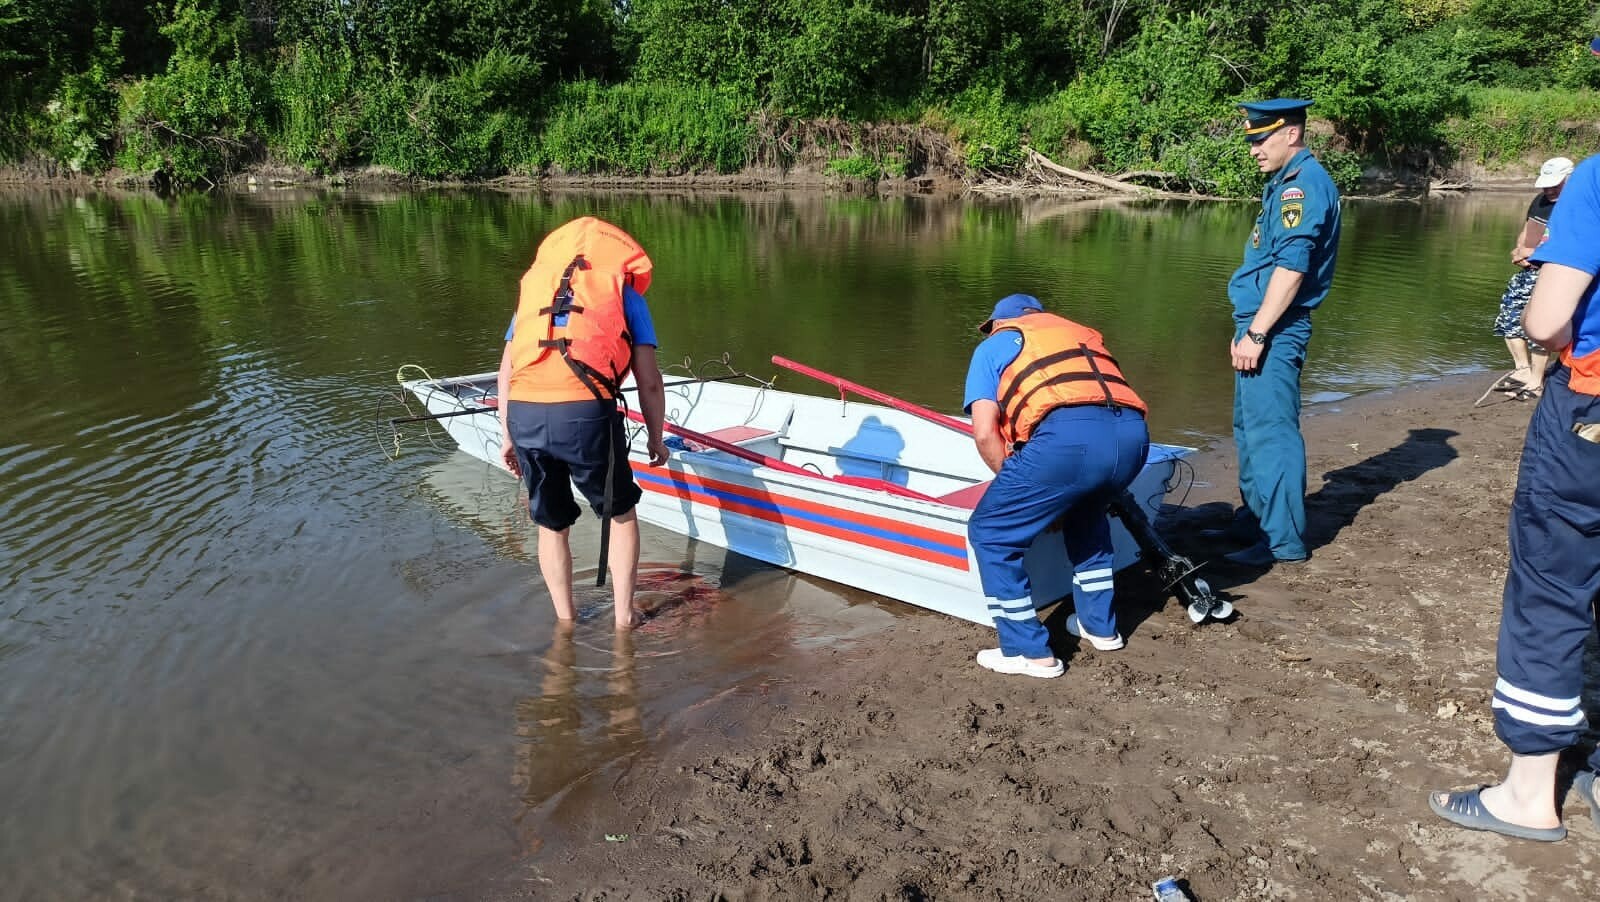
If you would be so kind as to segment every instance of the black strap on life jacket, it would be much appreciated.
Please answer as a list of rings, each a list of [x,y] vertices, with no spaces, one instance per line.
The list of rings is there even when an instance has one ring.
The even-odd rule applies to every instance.
[[[1110,361],[1113,366],[1118,366],[1112,355],[1097,352],[1080,343],[1079,347],[1044,356],[1026,367],[1012,380],[998,403],[1009,421],[1015,421],[1015,411],[1022,411],[1036,393],[1046,388],[1078,381],[1097,380],[1106,396],[1108,406],[1118,406],[1111,397],[1109,382],[1132,388],[1123,377],[1113,374],[1103,373],[1095,362],[1096,358]],[[1065,373],[1055,375],[1036,385],[1019,400],[1014,399],[1027,377],[1046,367],[1077,357],[1084,357],[1090,365],[1091,372]]]
[[[1093,362],[1095,357],[1110,361],[1113,366],[1120,367],[1111,355],[1092,350],[1083,343],[1076,348],[1069,349],[1043,356],[1027,366],[1012,379],[1005,396],[1000,399],[1000,405],[1003,409],[1009,406],[1009,400],[1029,377],[1041,370],[1071,359],[1082,357],[1088,358],[1093,371],[1099,373]],[[1054,377],[1045,384],[1057,384],[1064,381],[1072,381],[1071,377]],[[1071,374],[1077,378],[1092,378],[1091,374]]]
[[[1093,374],[1099,383],[1105,398],[1108,409],[1115,409],[1116,405],[1110,387],[1107,382],[1107,378],[1100,370],[1095,360],[1095,355],[1086,344],[1079,344],[1084,356]]]
[[[612,400],[620,396],[623,372],[604,373],[587,363],[573,358],[570,353],[571,340],[566,338],[540,340],[539,347],[557,349],[578,380],[600,401]],[[556,317],[564,315],[581,315],[585,308],[576,304],[571,282],[573,272],[580,270],[588,270],[591,266],[579,253],[565,269],[551,305],[539,311],[541,315],[549,314],[553,329]],[[624,344],[631,347],[631,336],[625,329],[620,337]]]
[[[571,280],[574,272],[580,270],[588,270],[590,267],[583,255],[579,254],[575,256],[563,272],[557,291],[554,293],[551,306],[539,310],[540,315],[550,315],[553,323],[555,318],[573,313],[582,313],[584,308],[574,304],[575,297],[571,285]]]

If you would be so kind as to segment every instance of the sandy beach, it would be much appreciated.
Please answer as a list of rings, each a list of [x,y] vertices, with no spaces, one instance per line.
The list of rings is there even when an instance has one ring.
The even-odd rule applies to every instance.
[[[1510,401],[1472,409],[1487,375],[1410,386],[1326,407],[1307,419],[1313,560],[1262,575],[1215,570],[1211,581],[1238,605],[1237,620],[1196,630],[1137,566],[1117,580],[1126,650],[1099,654],[1064,634],[1060,605],[1047,618],[1068,673],[1052,681],[993,675],[971,663],[993,632],[937,616],[913,617],[861,647],[818,651],[815,666],[781,684],[742,688],[671,752],[623,766],[583,803],[558,812],[562,825],[526,863],[495,881],[493,898],[631,899],[1148,899],[1151,880],[1179,876],[1195,899],[1533,899],[1585,897],[1600,869],[1600,833],[1576,799],[1567,808],[1569,839],[1549,846],[1455,829],[1428,812],[1426,790],[1493,780],[1504,759],[1488,713],[1510,499],[1529,406]],[[1229,447],[1195,458],[1197,485],[1162,525],[1183,552],[1208,558],[1226,549],[1193,538],[1227,518],[1234,477]]]

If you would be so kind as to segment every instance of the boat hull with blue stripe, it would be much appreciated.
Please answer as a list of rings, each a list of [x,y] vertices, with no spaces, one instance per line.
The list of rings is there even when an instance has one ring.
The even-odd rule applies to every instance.
[[[768,464],[672,435],[667,441],[672,453],[662,468],[648,464],[642,427],[631,428],[630,461],[644,496],[636,509],[644,522],[760,560],[980,624],[991,623],[966,535],[968,519],[992,476],[971,441],[943,426],[890,407],[781,391],[762,385],[698,380],[667,387],[667,421],[742,449]],[[494,406],[496,373],[402,383],[434,416]],[[1025,558],[1036,600],[1043,607],[1071,594],[1072,566],[1059,531],[1039,536]],[[1154,519],[1179,461],[1192,449],[1156,444],[1129,492],[1149,519]],[[496,414],[446,416],[437,421],[465,452],[503,470]],[[1117,570],[1139,561],[1140,547],[1118,520],[1113,521]]]

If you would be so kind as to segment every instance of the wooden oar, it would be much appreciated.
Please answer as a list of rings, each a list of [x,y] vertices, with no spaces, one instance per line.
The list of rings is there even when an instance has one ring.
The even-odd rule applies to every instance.
[[[788,359],[777,355],[771,357],[774,364],[828,383],[843,392],[849,391],[866,398],[970,436],[974,433],[972,426],[966,422],[929,409]]]
[[[884,492],[917,500],[941,503],[937,498],[904,487],[886,480],[842,475],[832,477],[788,463],[780,459],[764,455],[708,435],[668,422],[663,424],[666,432],[779,472]],[[629,418],[640,423],[646,422],[641,413],[630,409],[628,413]]]

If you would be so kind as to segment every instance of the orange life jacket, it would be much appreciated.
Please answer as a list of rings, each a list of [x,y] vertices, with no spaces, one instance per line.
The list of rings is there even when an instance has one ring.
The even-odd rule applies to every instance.
[[[510,400],[544,402],[615,399],[631,363],[632,342],[624,312],[623,288],[628,285],[641,294],[649,287],[652,264],[644,249],[622,229],[594,217],[582,217],[559,227],[541,242],[534,262],[521,281],[520,296],[509,348],[512,369],[508,394]],[[557,325],[556,317],[566,315],[565,325]]]
[[[1574,342],[1561,351],[1560,361],[1569,368],[1569,387],[1572,391],[1591,396],[1600,396],[1600,350],[1592,351],[1581,356],[1576,356],[1572,353],[1577,341],[1575,337]]]
[[[1022,335],[1022,348],[1017,358],[1001,372],[998,393],[1002,433],[1008,442],[1026,442],[1045,415],[1058,407],[1099,404],[1147,412],[1147,406],[1128,384],[1115,360],[1108,353],[1099,332],[1059,316],[1039,312],[1006,321],[994,331],[1014,330]]]

